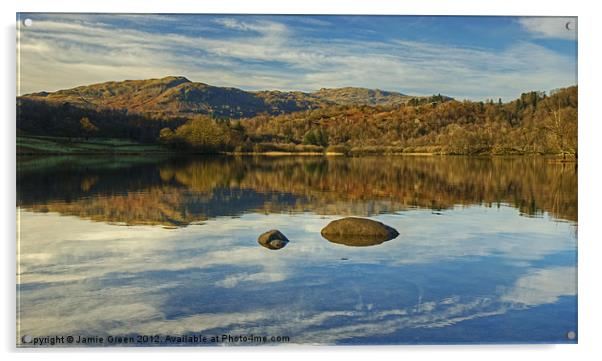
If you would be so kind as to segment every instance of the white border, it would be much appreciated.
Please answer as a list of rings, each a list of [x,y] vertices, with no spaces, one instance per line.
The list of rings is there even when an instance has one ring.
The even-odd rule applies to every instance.
[[[600,304],[601,297],[599,284],[602,232],[598,218],[598,205],[602,204],[600,194],[600,149],[598,145],[602,140],[602,118],[599,111],[602,100],[602,82],[600,78],[600,42],[602,13],[595,8],[595,1],[455,0],[366,0],[353,3],[349,0],[292,1],[226,0],[211,1],[161,0],[105,0],[92,2],[67,0],[2,0],[2,9],[2,88],[1,107],[4,115],[1,119],[2,128],[0,144],[4,169],[0,178],[2,207],[2,270],[3,274],[2,321],[0,340],[5,357],[23,359],[78,360],[84,357],[91,360],[120,359],[139,357],[151,360],[161,360],[170,357],[199,360],[204,358],[243,357],[250,360],[293,359],[301,360],[310,357],[343,357],[348,360],[383,359],[411,359],[480,360],[511,360],[529,357],[549,360],[600,359]],[[448,346],[269,348],[191,349],[118,349],[31,351],[15,349],[15,140],[15,19],[17,12],[101,12],[188,13],[321,14],[486,15],[550,15],[579,17],[579,143],[580,148],[579,171],[579,345],[537,346]]]

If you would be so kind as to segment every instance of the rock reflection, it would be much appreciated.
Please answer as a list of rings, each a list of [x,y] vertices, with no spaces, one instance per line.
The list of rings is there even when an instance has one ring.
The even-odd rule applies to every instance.
[[[391,238],[380,236],[371,236],[353,235],[347,236],[343,235],[333,234],[328,235],[322,234],[324,238],[333,243],[342,244],[347,246],[358,247],[365,247],[378,245],[391,240],[396,237]]]

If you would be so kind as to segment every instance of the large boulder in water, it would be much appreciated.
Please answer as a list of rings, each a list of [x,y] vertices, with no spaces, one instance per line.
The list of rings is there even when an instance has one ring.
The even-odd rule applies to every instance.
[[[286,236],[278,230],[270,230],[260,235],[258,239],[258,243],[263,246],[269,249],[273,250],[277,250],[282,248],[286,246],[289,242]]]
[[[333,221],[321,230],[321,235],[331,242],[351,246],[362,247],[376,245],[395,238],[399,235],[397,230],[380,222],[363,218],[349,217]]]

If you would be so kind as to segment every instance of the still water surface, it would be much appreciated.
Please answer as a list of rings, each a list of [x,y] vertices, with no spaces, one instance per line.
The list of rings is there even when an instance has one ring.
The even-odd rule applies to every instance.
[[[248,157],[140,158],[123,156],[118,158],[84,157],[18,158],[18,337],[56,335],[229,335],[286,336],[291,344],[353,344],[571,342],[566,333],[577,330],[576,257],[577,243],[577,165],[544,158],[396,157]],[[401,235],[391,241],[362,247],[325,240],[319,231],[331,221],[346,216],[359,216],[378,220],[397,229]],[[257,243],[258,234],[278,228],[291,242],[279,251],[265,248]]]

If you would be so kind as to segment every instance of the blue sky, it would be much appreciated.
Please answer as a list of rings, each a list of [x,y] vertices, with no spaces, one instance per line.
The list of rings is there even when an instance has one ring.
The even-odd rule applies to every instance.
[[[167,15],[20,14],[19,19],[29,18],[33,20],[31,28],[19,25],[18,38],[19,64],[19,95],[42,90],[50,91],[113,80],[158,78],[170,75],[182,75],[191,80],[219,86],[231,86],[249,90],[267,89],[311,91],[323,88],[353,86],[391,90],[414,95],[444,94],[460,99],[514,99],[523,91],[552,89],[576,84],[577,18],[511,17],[340,16]]]

